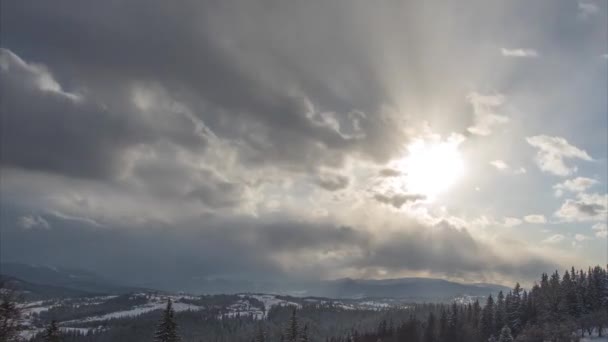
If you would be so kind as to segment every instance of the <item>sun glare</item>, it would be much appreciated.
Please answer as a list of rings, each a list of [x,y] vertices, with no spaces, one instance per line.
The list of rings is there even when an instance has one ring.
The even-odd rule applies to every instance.
[[[464,172],[464,163],[458,147],[461,141],[456,139],[449,139],[446,141],[430,141],[419,140],[408,146],[408,155],[400,163],[400,169],[405,173],[407,192],[421,194],[426,196],[428,200],[432,200],[441,193],[444,192],[457,182],[462,176]]]

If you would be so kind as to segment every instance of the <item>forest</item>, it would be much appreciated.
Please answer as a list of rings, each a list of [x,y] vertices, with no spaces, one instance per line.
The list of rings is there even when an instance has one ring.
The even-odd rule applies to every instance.
[[[40,317],[49,320],[47,327],[30,340],[37,342],[95,342],[148,341],[171,342],[179,341],[250,342],[301,342],[314,341],[337,342],[444,342],[573,341],[592,335],[599,336],[606,335],[608,326],[608,277],[606,268],[596,266],[585,271],[572,269],[562,273],[542,274],[539,280],[528,290],[516,284],[510,291],[467,303],[429,303],[374,310],[354,310],[331,304],[312,304],[296,306],[273,306],[264,320],[251,316],[218,316],[216,312],[174,311],[170,299],[164,311],[156,311],[136,317],[114,319],[97,325],[100,329],[88,329],[84,324],[82,330],[64,331],[57,319],[71,318],[64,310],[52,310]],[[20,341],[17,324],[8,324],[17,321],[18,304],[10,302],[5,295],[1,307],[0,341]],[[218,307],[229,300],[231,296],[203,297],[200,301],[209,300]],[[123,302],[118,298],[107,302],[114,307],[125,306]]]

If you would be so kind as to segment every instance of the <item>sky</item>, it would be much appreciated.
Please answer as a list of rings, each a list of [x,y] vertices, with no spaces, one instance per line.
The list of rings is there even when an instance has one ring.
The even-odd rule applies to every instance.
[[[85,2],[73,0],[43,1],[3,1],[0,58],[2,132],[0,204],[2,233],[0,258],[7,261],[85,268],[124,282],[170,288],[190,288],[199,281],[228,278],[236,281],[359,278],[433,277],[468,282],[529,283],[541,273],[607,263],[608,83],[608,12],[606,0],[490,1],[250,1],[109,1]]]

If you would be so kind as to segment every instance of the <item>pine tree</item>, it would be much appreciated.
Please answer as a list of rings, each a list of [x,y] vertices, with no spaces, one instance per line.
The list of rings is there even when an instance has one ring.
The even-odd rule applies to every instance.
[[[448,317],[445,309],[443,309],[441,313],[441,314],[439,322],[439,340],[442,341],[448,341]]]
[[[0,294],[1,298],[0,309],[0,341],[7,341],[16,340],[19,334],[19,322],[21,318],[21,310],[19,305],[17,305],[17,299],[14,291],[6,287],[4,282],[0,282]]]
[[[506,312],[506,306],[505,299],[504,295],[502,291],[500,291],[497,298],[495,313],[495,329],[499,329],[507,323]]]
[[[519,283],[518,282],[509,296],[509,300],[507,304],[507,313],[508,323],[512,331],[516,334],[520,331],[522,326],[521,319],[522,314],[521,301],[521,287]]]
[[[263,328],[260,326],[258,330],[257,334],[254,340],[256,342],[265,342],[266,338],[265,339],[265,334]]]
[[[157,328],[155,336],[155,341],[160,342],[177,342],[181,340],[177,333],[177,325],[175,321],[174,315],[174,311],[172,307],[172,303],[171,299],[169,299],[165,310],[162,318]]]
[[[304,327],[301,333],[300,340],[300,342],[307,342],[309,341],[308,334],[308,325],[304,325]]]
[[[482,311],[482,315],[480,324],[481,326],[481,332],[483,337],[486,338],[490,336],[496,331],[494,323],[495,321],[495,312],[494,301],[492,295],[489,295],[487,299],[486,303]]]
[[[287,331],[286,329],[285,337],[286,341],[295,342],[297,342],[299,329],[298,324],[296,313],[296,309],[294,308],[292,312],[292,315],[288,324]]]
[[[43,335],[43,341],[46,342],[60,342],[61,338],[59,328],[56,320],[53,320],[47,327],[44,332]]]
[[[436,320],[435,315],[431,312],[427,320],[424,335],[424,342],[436,342],[437,340],[436,329]]]
[[[511,331],[509,327],[505,325],[502,329],[501,332],[498,342],[513,342],[514,340],[511,334]]]

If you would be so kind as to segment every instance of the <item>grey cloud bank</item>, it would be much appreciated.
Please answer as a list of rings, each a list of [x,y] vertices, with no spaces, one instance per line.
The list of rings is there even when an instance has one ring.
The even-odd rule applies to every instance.
[[[312,2],[254,1],[239,2],[187,1],[176,4],[160,1],[43,1],[3,1],[0,76],[2,103],[1,203],[3,209],[1,258],[10,260],[91,268],[127,282],[175,289],[205,287],[192,279],[327,279],[345,276],[378,277],[425,275],[467,280],[502,281],[598,259],[601,251],[600,239],[580,241],[591,246],[583,257],[575,249],[561,254],[537,243],[549,237],[526,231],[528,223],[542,225],[551,214],[561,223],[597,223],[606,217],[605,177],[597,174],[605,167],[606,137],[597,131],[605,109],[597,98],[606,83],[590,76],[605,73],[607,47],[594,43],[606,37],[604,3],[582,6],[576,2],[472,1],[463,8],[460,3],[397,1]],[[433,194],[413,191],[408,179],[413,173],[403,162],[412,141],[451,147],[468,172],[435,200]],[[502,224],[485,216],[522,217],[533,212],[544,219],[511,220],[510,229],[522,229],[516,243],[505,238]],[[477,166],[490,164],[513,172],[481,172]],[[421,176],[450,176],[450,170],[430,170]],[[527,208],[514,204],[523,192],[532,204]],[[559,239],[549,239],[557,246],[571,237],[561,230]],[[568,125],[574,112],[580,113],[580,120]],[[556,199],[552,193],[558,190],[569,198]],[[502,181],[514,173],[520,173],[518,180]],[[570,176],[573,181],[544,178]],[[457,217],[463,226],[447,224]],[[443,166],[423,158],[420,163]],[[561,102],[576,103],[574,109]],[[535,163],[541,172],[531,172]]]

